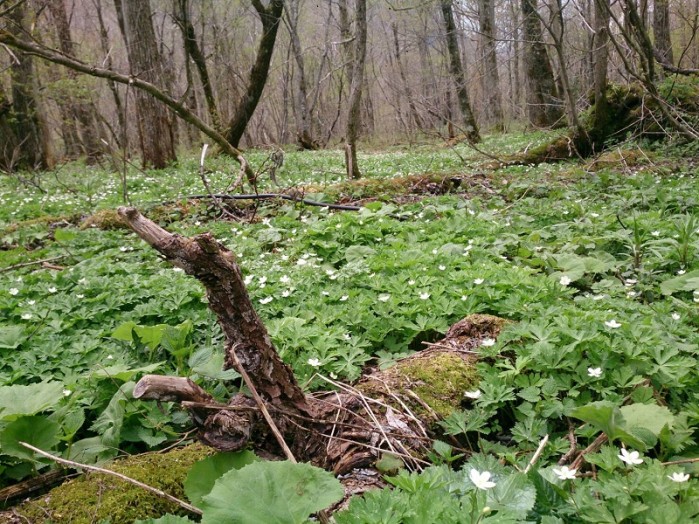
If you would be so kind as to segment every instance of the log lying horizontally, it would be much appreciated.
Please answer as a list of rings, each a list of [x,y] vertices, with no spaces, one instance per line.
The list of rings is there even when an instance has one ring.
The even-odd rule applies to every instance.
[[[455,324],[445,340],[428,350],[403,360],[391,369],[370,374],[354,387],[328,380],[335,390],[306,395],[299,386],[290,368],[281,360],[249,297],[234,255],[208,233],[189,238],[167,232],[132,208],[120,208],[119,213],[135,232],[176,266],[200,280],[205,287],[210,309],[214,311],[226,337],[224,368],[233,368],[245,376],[249,386],[259,394],[257,401],[239,393],[225,405],[217,404],[209,394],[188,379],[147,375],[137,384],[134,395],[143,399],[178,400],[192,415],[202,441],[220,450],[239,450],[252,442],[258,452],[280,456],[279,438],[288,446],[296,459],[311,462],[339,474],[372,466],[385,451],[400,458],[409,466],[419,467],[431,446],[431,426],[463,401],[463,393],[476,380],[474,350],[482,338],[498,336],[503,320],[485,315],[475,315]],[[381,478],[369,475],[364,484],[379,483]],[[431,368],[436,379],[424,375]],[[437,378],[443,387],[436,387]],[[270,429],[278,435],[275,440]]]

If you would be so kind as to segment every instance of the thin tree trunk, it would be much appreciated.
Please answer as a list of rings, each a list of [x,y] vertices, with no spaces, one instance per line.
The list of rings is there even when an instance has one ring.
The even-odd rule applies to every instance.
[[[76,98],[64,101],[60,104],[65,107],[67,115],[73,124],[72,128],[77,129],[76,123],[79,124],[79,145],[83,147],[81,152],[85,154],[88,165],[98,160],[102,153],[103,147],[100,141],[100,134],[97,128],[98,124],[92,114],[91,103],[84,101],[79,94]],[[74,45],[71,34],[69,22],[65,7],[64,0],[50,0],[48,5],[59,39],[59,46],[62,52],[69,56],[74,56]],[[77,74],[69,69],[67,75],[71,81],[77,81]],[[74,154],[79,151],[70,151]]]
[[[594,107],[594,119],[592,127],[592,132],[605,133],[609,117],[608,103],[606,94],[607,88],[608,53],[610,13],[610,0],[595,0],[595,11],[594,66],[594,90],[595,94]]]
[[[423,123],[416,106],[412,92],[406,76],[404,67],[402,60],[398,35],[398,30],[395,21],[392,25],[392,30],[394,45],[394,57],[399,73],[403,85],[403,89],[413,122],[417,127],[419,129],[423,129]]]
[[[482,57],[484,69],[483,82],[485,101],[486,120],[498,131],[504,131],[504,117],[502,103],[502,95],[499,76],[497,55],[495,41],[495,5],[494,0],[479,0],[478,8]]]
[[[527,113],[531,124],[537,127],[550,127],[559,122],[563,114],[560,100],[546,46],[543,40],[541,21],[538,14],[538,0],[521,0],[521,8],[523,19],[525,76],[527,83]]]
[[[162,59],[158,50],[151,15],[150,0],[114,0],[120,20],[122,32],[127,49],[131,75],[158,86],[165,77]],[[155,168],[163,168],[176,160],[173,123],[166,109],[145,92],[137,89],[135,96],[138,129],[143,165]]]
[[[119,126],[118,131],[111,128],[114,141],[120,147],[125,147],[124,143],[127,130],[123,103],[116,82],[108,78],[107,84],[112,95],[116,110],[117,119]],[[104,65],[108,70],[113,70],[113,63],[108,31],[103,17],[101,0],[93,0],[99,25],[100,44],[101,50],[104,56]]]
[[[32,55],[28,53],[20,52],[12,60],[10,69],[12,100],[10,115],[10,124],[13,130],[12,136],[15,140],[13,144],[5,144],[5,156],[2,163],[10,169],[48,169],[52,167],[53,161],[47,127],[40,106],[37,93],[35,74]],[[19,3],[8,15],[8,33],[13,36],[17,36],[27,33],[25,27],[27,14],[25,9],[27,4]]]
[[[450,73],[455,84],[460,107],[464,121],[464,129],[467,141],[477,144],[481,140],[478,126],[473,113],[468,93],[465,73],[461,60],[461,54],[458,42],[455,22],[453,12],[452,0],[440,0],[440,6],[442,12],[450,64]]]
[[[294,92],[295,94],[295,112],[297,132],[296,140],[299,146],[303,149],[314,150],[320,147],[312,135],[311,116],[308,103],[308,90],[307,86],[305,62],[303,54],[303,50],[298,32],[299,8],[300,0],[289,0],[286,4],[287,23],[291,42],[291,47],[296,65],[296,71],[295,78],[296,84]]]
[[[248,84],[245,92],[236,105],[232,118],[229,123],[225,134],[228,141],[232,146],[237,148],[248,124],[251,119],[260,99],[268,78],[269,69],[273,53],[280,20],[283,12],[284,0],[271,0],[269,6],[265,7],[260,0],[251,0],[259,16],[262,24],[262,34],[255,62],[250,72]]]
[[[654,0],[653,23],[653,29],[655,40],[654,44],[656,53],[660,55],[660,62],[672,65],[674,64],[674,58],[672,46],[670,26],[670,4],[669,0]]]
[[[199,46],[194,27],[191,21],[189,0],[177,0],[177,3],[175,16],[183,36],[185,53],[187,58],[191,59],[195,66],[201,82],[212,126],[219,131],[221,124],[219,113],[205,57]]]
[[[345,151],[346,174],[349,179],[359,179],[361,175],[357,161],[357,143],[361,121],[361,104],[362,90],[364,83],[364,73],[366,57],[367,25],[366,12],[366,0],[356,0],[354,44],[352,54],[352,66],[350,90],[348,104],[349,105],[346,128]]]

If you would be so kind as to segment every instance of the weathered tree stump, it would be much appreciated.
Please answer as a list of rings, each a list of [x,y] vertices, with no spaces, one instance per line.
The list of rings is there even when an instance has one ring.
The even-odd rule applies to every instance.
[[[199,432],[199,440],[220,450],[239,450],[251,444],[262,454],[281,456],[282,448],[272,434],[277,431],[296,459],[310,462],[340,475],[356,472],[351,490],[363,491],[368,485],[380,483],[380,477],[359,468],[370,468],[384,452],[402,459],[408,466],[419,467],[431,446],[435,424],[464,401],[463,392],[473,388],[477,380],[474,365],[480,340],[498,335],[505,320],[487,315],[473,315],[454,325],[445,338],[428,349],[400,361],[393,368],[368,374],[355,387],[330,381],[336,389],[306,395],[299,386],[290,368],[280,358],[251,302],[234,255],[208,233],[189,238],[167,232],[132,208],[120,208],[119,213],[134,231],[173,264],[204,283],[210,308],[214,311],[226,337],[224,367],[246,375],[250,389],[257,392],[262,403],[241,394],[235,396],[225,405],[214,402],[208,393],[186,378],[148,375],[141,379],[134,390],[135,398],[178,401],[190,412]],[[269,421],[262,417],[268,411]]]

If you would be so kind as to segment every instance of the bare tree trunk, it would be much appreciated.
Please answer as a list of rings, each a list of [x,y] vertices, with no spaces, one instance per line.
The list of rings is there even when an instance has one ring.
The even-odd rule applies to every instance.
[[[229,123],[225,134],[228,141],[232,146],[237,148],[248,124],[257,106],[267,81],[270,65],[280,21],[283,11],[284,4],[283,0],[272,0],[266,8],[260,0],[251,0],[260,18],[262,25],[262,34],[255,62],[250,72],[249,79],[246,91],[236,105],[232,118]]]
[[[366,10],[366,0],[356,0],[355,27],[354,42],[352,54],[352,71],[348,106],[349,106],[346,126],[345,153],[346,172],[349,179],[359,179],[361,175],[357,161],[357,143],[361,121],[361,105],[362,89],[364,85],[364,74],[366,55],[367,27]]]
[[[459,47],[454,16],[453,11],[452,0],[440,0],[440,6],[442,12],[448,50],[451,76],[456,86],[458,100],[464,121],[464,127],[466,138],[469,142],[476,143],[480,142],[481,138],[476,120],[472,110],[468,93],[465,73],[461,60],[461,53]]]
[[[550,20],[546,27],[553,40],[553,46],[558,59],[559,73],[562,93],[566,100],[565,104],[568,122],[568,125],[578,133],[585,133],[578,117],[576,99],[569,79],[564,44],[565,23],[563,15],[563,8],[561,0],[554,0],[550,6],[551,16]]]
[[[595,92],[592,132],[605,133],[610,115],[608,106],[607,93],[608,50],[609,36],[610,10],[610,0],[595,0],[595,11],[594,66],[594,94]]]
[[[485,99],[485,106],[486,120],[498,131],[504,131],[504,120],[501,90],[495,41],[495,0],[479,0],[478,7],[482,56],[484,69],[483,84]]]
[[[70,117],[74,129],[76,123],[79,124],[79,144],[74,144],[82,146],[82,151],[85,155],[88,164],[94,163],[101,156],[103,149],[98,130],[98,125],[93,116],[91,104],[81,99],[81,95],[77,95],[74,99],[62,101],[61,105],[66,108],[66,116]],[[69,22],[65,7],[64,0],[49,0],[48,6],[58,35],[60,50],[68,56],[74,56],[74,45],[71,34]],[[67,75],[71,81],[77,80],[77,73],[69,69]]]
[[[151,17],[152,13],[149,0],[114,0],[120,20],[120,24],[127,49],[131,75],[139,78],[155,85],[159,85],[165,76],[162,59],[158,50]],[[135,95],[138,131],[143,165],[162,169],[176,160],[173,123],[166,109],[146,93],[136,90]]]
[[[394,43],[394,58],[397,65],[403,88],[413,122],[419,129],[423,129],[423,123],[416,106],[413,94],[407,79],[402,61],[401,53],[398,35],[398,30],[395,21],[392,25],[392,31]]]
[[[221,124],[219,113],[205,57],[200,48],[197,39],[195,30],[191,21],[189,0],[177,0],[175,16],[183,36],[186,59],[191,59],[197,70],[202,86],[212,126],[219,131]]]
[[[523,18],[525,77],[527,81],[527,111],[530,123],[538,127],[550,127],[559,122],[563,114],[558,92],[546,46],[543,40],[541,21],[537,11],[538,7],[538,0],[521,0],[521,7]]]
[[[433,409],[435,402],[458,404],[473,381],[474,354],[484,337],[496,337],[506,321],[487,315],[472,315],[453,325],[438,346],[402,360],[389,370],[376,373],[353,386],[338,384],[338,390],[304,395],[291,370],[276,353],[266,329],[251,303],[235,256],[207,233],[190,238],[170,234],[132,208],[120,208],[119,213],[134,231],[168,260],[202,282],[206,289],[209,306],[216,315],[225,336],[225,369],[234,368],[241,374],[253,397],[238,393],[225,404],[217,403],[207,392],[186,378],[148,375],[142,378],[134,389],[134,398],[181,402],[190,412],[199,431],[199,439],[221,450],[240,450],[252,444],[258,451],[280,455],[280,445],[289,458],[311,462],[346,477],[355,488],[375,484],[374,475],[363,475],[355,468],[371,468],[384,450],[392,452],[411,466],[422,463],[429,450],[434,422],[449,413]],[[451,372],[449,386],[430,399],[404,389],[415,381],[410,375],[417,367],[424,373],[431,368],[436,373]]]
[[[660,61],[667,64],[674,65],[674,58],[672,46],[670,26],[670,4],[669,0],[654,0],[653,23],[653,29],[655,40],[654,44],[656,53],[660,56]]]
[[[300,0],[289,0],[286,4],[287,23],[291,42],[291,47],[296,65],[296,72],[295,77],[296,83],[295,94],[296,120],[297,134],[296,139],[299,146],[303,149],[314,150],[319,148],[319,145],[313,137],[312,132],[311,120],[312,116],[309,110],[308,99],[308,92],[303,51],[298,31],[299,9]]]
[[[112,126],[109,126],[115,143],[121,147],[126,147],[125,140],[127,131],[124,110],[120,94],[116,82],[112,80],[107,80],[107,84],[114,100],[119,127],[116,131]],[[104,65],[108,70],[113,70],[113,63],[109,38],[108,31],[103,17],[101,0],[93,0],[99,25],[100,44],[101,50],[104,55]]]
[[[52,167],[53,161],[48,134],[48,130],[42,114],[37,94],[35,73],[31,54],[22,52],[13,57],[10,69],[12,100],[9,116],[10,126],[13,132],[4,145],[2,163],[4,168],[9,170],[20,169],[48,169]],[[27,33],[25,28],[27,14],[25,10],[26,4],[19,2],[7,16],[8,24],[7,30],[10,35],[17,36]]]

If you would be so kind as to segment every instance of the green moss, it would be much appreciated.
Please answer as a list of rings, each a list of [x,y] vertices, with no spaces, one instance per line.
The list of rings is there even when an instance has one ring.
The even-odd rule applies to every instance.
[[[477,380],[474,362],[464,360],[459,355],[448,353],[436,353],[431,355],[429,359],[412,359],[400,363],[393,369],[395,373],[403,375],[401,380],[442,419],[448,416],[459,407],[465,391],[472,389]]]
[[[81,230],[94,227],[104,230],[121,229],[128,229],[128,225],[126,223],[118,214],[116,210],[112,209],[103,209],[105,210],[100,210],[84,219],[80,225]]]
[[[90,473],[53,489],[49,494],[23,505],[16,511],[31,523],[43,522],[85,524],[107,521],[112,524],[131,523],[135,520],[161,516],[166,513],[187,514],[182,508],[134,485],[104,474]],[[154,453],[135,456],[116,461],[108,468],[186,501],[182,484],[189,470],[194,463],[213,453],[213,449],[197,444],[160,454]]]

